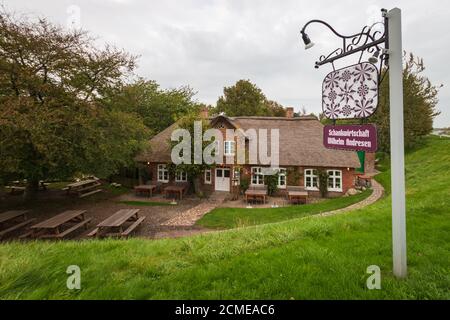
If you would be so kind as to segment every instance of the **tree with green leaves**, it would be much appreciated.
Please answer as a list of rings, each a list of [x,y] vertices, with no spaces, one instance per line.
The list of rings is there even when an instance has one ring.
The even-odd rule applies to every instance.
[[[191,112],[198,112],[201,106],[192,99],[195,93],[190,87],[182,87],[174,89],[163,90],[155,81],[147,81],[143,79],[138,80],[121,88],[115,94],[110,97],[109,105],[120,110],[127,110],[138,115],[143,121],[146,126],[151,130],[153,134],[157,134],[171,125],[178,119]]]
[[[285,116],[285,110],[279,103],[267,99],[260,88],[248,80],[238,80],[235,85],[229,87],[225,87],[223,96],[219,97],[216,106],[216,110],[218,113],[223,112],[228,116]]]
[[[38,188],[39,180],[52,179],[66,179],[77,173],[87,173],[105,177],[116,171],[119,167],[129,164],[148,136],[147,128],[136,115],[120,108],[110,108],[107,104],[109,94],[124,85],[125,80],[135,67],[135,58],[124,52],[109,46],[100,50],[95,48],[92,39],[83,31],[67,31],[50,23],[44,19],[20,19],[1,11],[0,19],[0,180],[27,179],[26,197],[32,197]]]
[[[412,148],[425,136],[431,133],[433,128],[433,120],[439,113],[436,108],[438,101],[438,93],[440,86],[436,86],[422,73],[426,70],[422,59],[417,58],[412,54],[407,55],[405,52],[404,57],[403,79],[404,97],[404,139],[406,148]],[[377,124],[378,134],[378,145],[380,151],[389,152],[390,148],[389,99],[389,72],[388,70],[380,87],[379,104],[376,112],[368,121]]]
[[[188,131],[191,138],[190,145],[190,163],[185,163],[174,166],[174,164],[169,165],[169,171],[173,176],[178,171],[186,172],[188,180],[191,182],[195,193],[201,196],[200,183],[200,177],[205,169],[211,168],[211,165],[206,164],[203,160],[200,164],[196,164],[194,160],[195,151],[194,148],[195,134],[194,127],[196,121],[201,122],[202,130],[200,139],[202,139],[202,155],[205,148],[213,142],[211,141],[203,141],[203,138],[205,131],[211,128],[208,120],[199,117],[198,113],[189,113],[178,120],[178,128],[183,129]],[[170,142],[172,149],[182,141],[171,141]],[[184,154],[179,154],[180,158],[182,158]]]

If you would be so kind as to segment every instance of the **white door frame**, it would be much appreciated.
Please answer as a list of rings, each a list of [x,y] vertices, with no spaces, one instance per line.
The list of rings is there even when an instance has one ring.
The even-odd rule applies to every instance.
[[[215,171],[215,190],[218,191],[225,191],[229,192],[230,190],[231,173],[231,169],[229,168],[216,168]],[[218,170],[221,170],[222,172],[222,177],[218,177],[217,174]],[[224,171],[228,171],[229,173],[228,177],[225,177],[224,173],[226,172]]]

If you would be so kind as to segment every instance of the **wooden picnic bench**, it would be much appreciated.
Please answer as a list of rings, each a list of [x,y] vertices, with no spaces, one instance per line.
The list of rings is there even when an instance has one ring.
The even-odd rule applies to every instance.
[[[21,186],[5,186],[5,189],[8,189],[10,194],[12,195],[16,194],[20,194],[24,193],[24,192],[26,188]]]
[[[36,220],[34,219],[27,219],[26,214],[30,211],[26,210],[15,210],[13,211],[8,211],[0,214],[0,239],[1,239],[8,234],[12,232],[20,229],[30,224]]]
[[[159,189],[160,185],[155,183],[156,184],[141,185],[135,186],[134,189],[136,195],[143,194],[148,194],[149,198],[150,197],[154,194],[152,193],[156,191]]]
[[[305,187],[291,186],[287,186],[286,195],[289,202],[289,203],[296,204],[302,203],[306,205],[308,197],[308,192],[303,188]]]
[[[266,202],[267,194],[267,190],[264,188],[250,188],[245,191],[245,198],[247,203],[250,201],[248,200],[258,201],[262,201],[263,204],[267,203]]]
[[[164,194],[167,196],[171,194],[176,194],[181,201],[183,198],[183,196],[186,192],[188,188],[188,185],[186,184],[178,184],[174,185],[168,186],[164,188]]]
[[[86,210],[69,210],[42,222],[32,226],[30,237],[49,238],[63,238],[84,226],[87,230],[87,226],[91,219],[91,218],[86,219],[85,214]]]
[[[95,179],[88,179],[90,180],[85,180],[69,184],[64,188],[63,189],[68,195],[72,194],[79,195],[77,196],[81,198],[103,191],[97,187],[101,185],[101,183],[97,180]]]
[[[97,225],[98,226],[87,235],[91,237],[98,236],[119,236],[126,237],[140,225],[145,219],[145,217],[139,217],[138,215],[139,209],[121,209],[114,214]],[[131,221],[131,226],[126,224]]]

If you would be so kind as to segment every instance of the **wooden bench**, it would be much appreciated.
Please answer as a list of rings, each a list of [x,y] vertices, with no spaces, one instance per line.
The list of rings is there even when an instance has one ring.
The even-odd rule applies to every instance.
[[[99,230],[98,226],[97,228],[96,228],[89,233],[88,234],[87,236],[90,237],[94,237],[98,234]]]
[[[145,216],[138,218],[138,219],[130,225],[125,231],[121,233],[121,236],[126,237],[135,229],[144,221],[146,217]]]
[[[25,226],[35,221],[36,219],[33,218],[33,219],[26,220],[22,222],[10,227],[7,229],[1,231],[0,234],[0,239],[1,239],[6,235],[16,230],[20,229]]]
[[[84,226],[87,230],[87,226],[88,224],[92,219],[93,218],[88,218],[78,223],[62,232],[57,234],[50,234],[42,235],[41,238],[62,238],[75,231]]]
[[[86,197],[99,192],[102,192],[102,189],[98,189],[85,193],[81,193],[83,194],[79,195],[79,199],[80,198]]]
[[[9,189],[9,191],[11,195],[15,194],[19,194],[24,193],[25,189],[26,189],[25,187],[15,186],[5,186],[5,189]]]

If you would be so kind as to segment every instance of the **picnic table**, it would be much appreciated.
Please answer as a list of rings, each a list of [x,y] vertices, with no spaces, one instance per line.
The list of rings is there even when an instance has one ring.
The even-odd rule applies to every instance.
[[[166,186],[168,187],[164,188],[164,192],[166,195],[173,194],[174,194],[178,195],[180,200],[182,200],[183,196],[183,195],[186,191],[187,187],[186,185],[174,185],[170,186]]]
[[[145,217],[139,217],[138,215],[139,209],[121,209],[114,214],[97,225],[97,228],[88,234],[88,236],[97,236],[101,235],[112,236],[121,236],[126,237],[145,220]],[[126,226],[127,222],[132,222],[132,225]],[[125,226],[127,229],[124,230]]]
[[[262,203],[266,203],[267,191],[262,189],[248,189],[245,192],[245,196],[247,204],[249,200],[250,199],[255,200],[262,199]]]
[[[287,193],[288,199],[290,203],[302,203],[306,204],[308,196],[308,192],[306,191],[292,191],[288,190]]]
[[[101,191],[102,190],[97,188],[102,184],[97,180],[95,179],[90,179],[88,180],[83,180],[78,182],[72,183],[67,185],[63,190],[65,190],[67,194],[75,194],[79,196],[80,198],[83,197],[91,195]]]
[[[35,219],[27,219],[26,214],[30,211],[26,210],[16,210],[12,211],[7,211],[0,214],[0,239],[4,237],[5,235],[10,233],[23,227],[35,221]]]
[[[68,210],[49,219],[35,225],[31,226],[31,237],[48,238],[63,238],[69,234],[82,227],[87,228],[87,224],[91,221],[91,218],[87,219],[85,218],[85,214],[86,210]]]
[[[152,185],[139,185],[134,187],[134,192],[135,190],[136,195],[141,194],[148,194],[149,197],[151,197],[158,187],[158,185],[154,184],[150,184]]]

